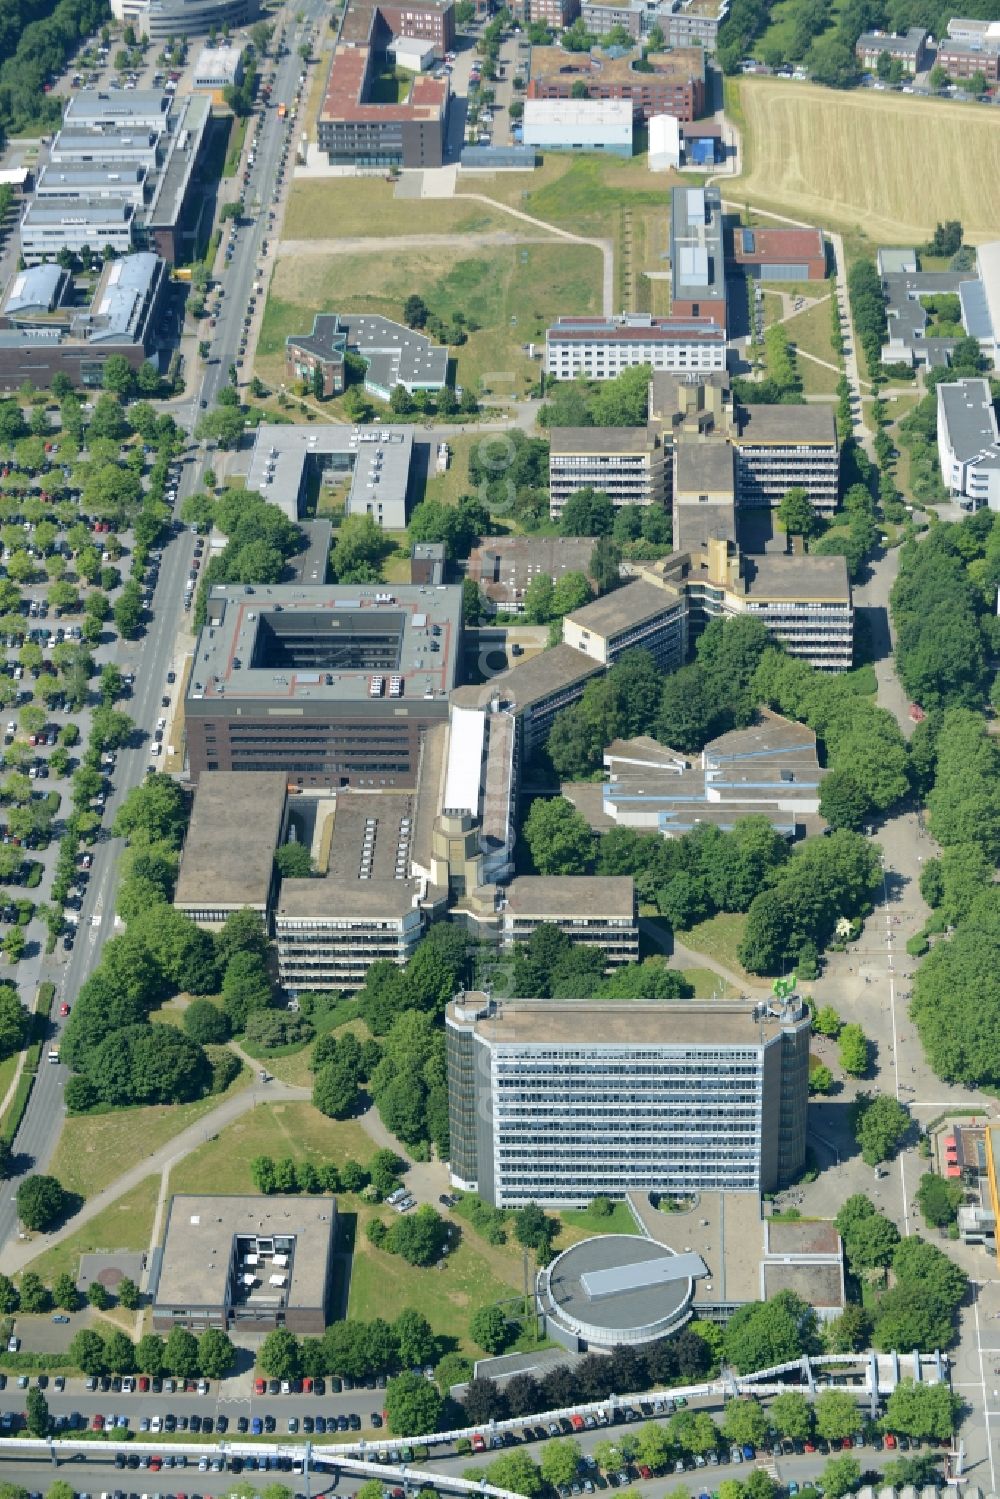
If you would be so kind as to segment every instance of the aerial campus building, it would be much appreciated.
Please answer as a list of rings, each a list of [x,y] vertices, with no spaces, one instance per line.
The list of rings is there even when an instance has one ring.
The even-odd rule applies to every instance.
[[[592,379],[614,379],[630,366],[649,365],[655,370],[700,371],[724,370],[726,366],[726,338],[724,326],[707,316],[655,317],[644,312],[617,316],[561,317],[546,330],[545,371],[551,377],[567,381],[581,376]]]
[[[793,1178],[804,1162],[808,1082],[809,1015],[797,997],[778,1004],[515,999],[499,1002],[477,992],[457,997],[446,1010],[452,1181],[498,1207],[511,1208],[533,1201],[561,1206],[584,1205],[600,1194],[619,1199],[631,1189],[671,1193],[771,1191]]]
[[[399,530],[405,529],[411,493],[415,440],[414,427],[376,424],[365,426],[328,423],[312,428],[262,423],[257,430],[247,476],[247,488],[280,507],[290,520],[299,521],[311,479],[317,476],[321,484],[347,484],[346,514],[369,514],[382,529]]]
[[[424,334],[376,314],[343,315],[331,313],[316,315],[311,333],[289,335],[286,341],[286,373],[289,379],[312,379],[318,368],[322,373],[324,397],[341,394],[345,388],[346,353],[358,354],[365,362],[364,389],[386,402],[398,385],[411,394],[419,390],[438,392],[447,384],[448,348],[434,345]]]
[[[160,42],[179,37],[205,35],[211,32],[237,29],[256,19],[259,13],[258,0],[112,0],[111,9],[115,19],[124,24],[132,24],[137,33],[146,35],[152,42]]]
[[[1000,510],[1000,434],[989,382],[985,379],[966,379],[953,382],[942,382],[937,386],[938,444],[941,477],[949,492],[966,508]]]
[[[726,324],[726,282],[721,194],[718,188],[674,188],[671,192],[670,226],[671,314],[677,318],[708,318],[724,329]]]
[[[417,777],[424,730],[447,719],[449,694],[455,683],[462,646],[461,588],[400,586],[389,589],[356,586],[238,585],[214,585],[209,592],[206,622],[198,636],[185,702],[190,772],[196,782],[204,770],[282,771],[293,786],[318,789],[358,786],[376,789],[413,787]]]
[[[607,495],[615,509],[628,505],[666,505],[668,494],[669,468],[665,461],[665,448],[655,429],[648,427],[560,427],[551,429],[549,435],[549,512],[552,519],[558,520],[568,500],[580,489],[591,488]]]
[[[570,100],[579,96],[583,88],[589,100],[620,100],[630,102],[635,117],[645,120],[654,115],[669,114],[682,121],[690,122],[701,116],[705,108],[705,54],[701,47],[692,46],[646,55],[648,69],[642,72],[633,66],[634,59],[626,56],[613,57],[603,53],[572,52],[556,45],[533,47],[531,51],[531,76],[525,100]]]

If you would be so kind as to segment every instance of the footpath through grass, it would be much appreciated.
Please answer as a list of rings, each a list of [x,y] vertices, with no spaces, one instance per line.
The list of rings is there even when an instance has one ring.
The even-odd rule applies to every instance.
[[[105,1250],[147,1250],[151,1236],[160,1184],[159,1175],[150,1175],[61,1243],[43,1252],[30,1264],[30,1268],[49,1284],[57,1275],[64,1272],[77,1276],[81,1254]]]
[[[719,913],[711,918],[677,934],[677,940],[684,946],[712,958],[746,983],[759,986],[766,981],[745,972],[736,952],[742,940],[746,922],[745,913]]]

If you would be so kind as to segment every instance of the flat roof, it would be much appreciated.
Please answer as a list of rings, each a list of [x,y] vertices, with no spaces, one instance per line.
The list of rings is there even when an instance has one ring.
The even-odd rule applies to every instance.
[[[549,1293],[564,1316],[604,1330],[611,1334],[670,1320],[685,1306],[691,1295],[693,1277],[708,1272],[697,1254],[681,1256],[681,1274],[668,1279],[649,1278],[655,1268],[674,1257],[664,1251],[663,1245],[639,1236],[606,1234],[586,1239],[564,1251],[551,1266],[547,1279]],[[596,1297],[591,1291],[594,1284],[604,1288]]]
[[[820,556],[809,554],[775,555],[744,555],[743,562],[748,597],[751,601],[786,600],[820,601],[850,604],[852,596],[846,558],[842,556]]]
[[[580,1277],[582,1288],[591,1301],[633,1290],[649,1289],[707,1273],[704,1263],[698,1255],[692,1253],[677,1255],[671,1254],[584,1272]]]
[[[944,412],[949,443],[959,460],[966,461],[996,447],[998,440],[998,426],[991,391],[987,380],[979,378],[940,383],[937,388],[939,407]]]
[[[635,886],[631,876],[563,876],[559,877],[519,876],[508,885],[505,892],[507,909],[514,917],[556,921],[595,916],[619,920],[633,920],[635,916]]]
[[[252,700],[273,712],[306,701],[372,703],[406,717],[420,698],[446,695],[454,687],[461,630],[461,586],[397,585],[227,585],[210,588],[207,620],[198,637],[187,696],[188,705],[200,701]],[[292,640],[307,641],[314,655],[323,646],[325,660],[317,666],[299,664],[292,653],[287,664],[259,664],[264,646]],[[392,663],[382,667],[352,665],[351,641],[383,639]],[[383,677],[384,697],[373,698],[368,687],[372,677]],[[389,691],[389,677],[399,677],[402,695],[394,706]]]
[[[624,85],[648,92],[658,84],[688,85],[705,77],[705,58],[703,49],[698,46],[684,46],[648,55],[651,72],[636,71],[634,49],[629,54],[615,57],[602,53],[598,56],[584,52],[572,52],[557,45],[531,47],[530,69],[532,81],[538,80],[543,83],[570,82],[580,78],[602,85]]]
[[[694,1284],[694,1308],[755,1302],[760,1299],[760,1266],[763,1249],[763,1232],[759,1195],[755,1192],[723,1192],[701,1191],[695,1211],[686,1213],[664,1213],[653,1207],[647,1194],[633,1191],[628,1195],[647,1232],[659,1242],[680,1252],[694,1251],[702,1257],[708,1268],[710,1277],[697,1279]]]
[[[677,596],[652,584],[639,580],[625,584],[564,617],[576,626],[608,639],[635,625],[677,608],[679,603]]]
[[[766,263],[771,262],[796,261],[803,259],[822,258],[826,255],[822,231],[817,228],[759,228],[755,226],[751,229],[737,229],[734,234],[733,248],[737,260]]]
[[[265,907],[272,883],[275,851],[279,841],[286,800],[287,777],[282,772],[241,772],[205,771],[200,778],[182,854],[174,898],[175,906]]]
[[[281,1300],[286,1308],[319,1308],[325,1305],[336,1218],[336,1200],[328,1196],[175,1195],[170,1200],[154,1307],[220,1308],[228,1303],[231,1271],[234,1267],[234,1239],[273,1238],[278,1244],[291,1239],[289,1279]]]
[[[631,131],[634,114],[633,103],[627,99],[528,99],[524,101],[524,126],[579,126],[591,129],[605,128]]]
[[[567,571],[589,572],[595,541],[592,537],[533,535],[520,536],[484,537],[481,544],[470,552],[468,574],[488,590],[504,592],[517,588],[524,588],[540,573],[556,579]]]
[[[761,1299],[771,1300],[782,1291],[790,1291],[799,1296],[809,1305],[818,1308],[841,1308],[845,1301],[842,1269],[839,1264],[818,1262],[811,1258],[801,1261],[792,1260],[784,1261],[764,1260],[761,1266]]]
[[[87,128],[95,125],[129,123],[139,119],[165,123],[171,104],[171,95],[162,89],[117,90],[106,92],[90,89],[82,89],[70,95],[65,104],[63,119],[66,126]]]
[[[791,1024],[808,1023],[804,1009],[783,1020],[756,1003],[731,1001],[570,999],[552,1000],[513,998],[488,1005],[485,996],[478,996],[482,1013],[471,1023],[475,1033],[492,1046],[552,1046],[575,1045],[582,1049],[610,1046],[632,1047],[642,1045],[684,1050],[706,1046],[760,1049]],[[470,994],[446,1007],[448,1018],[458,1026],[470,1024],[463,1017],[478,999]]]
[[[321,878],[283,879],[275,913],[277,919],[300,919],[337,917],[346,920],[400,919],[418,906],[419,884],[413,879],[399,880],[392,878],[361,880],[356,878],[335,879]]]
[[[338,121],[375,124],[382,122],[432,121],[441,117],[446,109],[449,95],[448,76],[438,79],[428,75],[415,76],[407,102],[400,104],[383,104],[367,102],[364,98],[370,67],[369,47],[342,43],[335,49],[319,119],[323,122],[334,123]]]
[[[313,427],[264,423],[258,426],[247,475],[247,488],[259,492],[264,498],[278,505],[290,520],[297,520],[307,465],[313,459],[339,458],[345,474],[351,474],[351,498],[365,496],[373,502],[383,498],[386,505],[405,505],[413,456],[414,431],[412,427],[373,424],[368,426],[326,423]]]
[[[781,443],[799,445],[819,444],[834,447],[838,446],[833,405],[818,403],[780,404],[738,405],[735,412],[739,426],[739,438],[741,442]]]
[[[425,794],[424,753],[421,764],[421,785],[414,791],[373,792],[345,790],[336,795],[326,878],[326,884],[359,880],[366,841],[369,846],[371,883],[394,880],[397,867],[403,862],[406,878],[410,875],[412,861],[424,862],[424,850],[416,847],[417,831],[424,802],[433,800],[433,782]]]
[[[603,672],[603,667],[570,645],[559,643],[479,684],[471,684],[458,688],[452,693],[451,702],[461,706],[486,707],[494,697],[523,711],[551,697],[561,688]]]
[[[675,477],[675,494],[678,498],[683,493],[735,494],[735,479],[734,450],[725,440],[687,441],[681,439],[675,446],[674,455]]]
[[[656,318],[644,315],[633,315],[626,318],[562,317],[546,329],[546,340],[570,343],[628,343],[643,342],[647,343],[726,342],[725,330],[710,318]]]
[[[721,195],[717,188],[674,187],[671,191],[669,251],[670,255],[672,299],[677,300],[726,300]]]
[[[654,450],[656,440],[645,427],[553,427],[549,433],[550,452],[555,454],[598,453],[643,453]],[[539,538],[531,537],[529,544],[533,545]]]
[[[136,210],[132,204],[116,200],[100,199],[95,200],[79,197],[54,198],[32,199],[27,205],[21,220],[22,229],[27,225],[53,224],[67,227],[77,225],[84,229],[88,224],[101,225],[128,224],[134,217]]]

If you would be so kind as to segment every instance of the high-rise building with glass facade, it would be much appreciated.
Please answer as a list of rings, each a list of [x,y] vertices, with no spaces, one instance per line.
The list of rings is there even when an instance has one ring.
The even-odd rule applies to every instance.
[[[797,998],[773,1006],[743,1002],[544,1000],[495,1001],[471,992],[452,1001],[446,1012],[452,1179],[498,1207],[516,1207],[530,1201],[563,1206],[587,1203],[599,1194],[619,1199],[630,1189],[680,1194],[703,1190],[769,1192],[794,1177],[804,1164],[808,1091],[809,1014]]]

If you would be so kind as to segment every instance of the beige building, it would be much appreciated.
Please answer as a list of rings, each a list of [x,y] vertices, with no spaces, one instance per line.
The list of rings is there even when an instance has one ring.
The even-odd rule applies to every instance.
[[[526,757],[546,739],[557,712],[579,700],[589,679],[601,674],[602,664],[569,644],[561,643],[528,659],[480,684],[468,684],[453,690],[449,698],[453,705],[482,709],[493,703],[506,708],[518,721],[521,751]]]
[[[606,494],[616,509],[629,505],[664,505],[667,499],[667,472],[665,468],[663,444],[655,430],[643,428],[593,427],[589,428],[553,428],[549,433],[550,455],[549,464],[550,516],[558,521],[568,500],[579,490],[589,488]]]
[[[600,877],[586,876],[530,877],[522,876],[512,881],[501,897],[501,936],[503,947],[510,949],[516,943],[526,942],[540,925],[555,925],[575,943],[601,949],[606,956],[606,971],[639,961],[638,919],[635,887],[631,877]]]
[[[393,877],[376,879],[288,879],[283,882],[274,917],[281,985],[291,995],[301,991],[356,991],[363,986],[370,965],[384,958],[402,967],[412,956],[423,933],[423,919],[419,904],[419,887],[416,881]]]
[[[209,930],[218,930],[233,911],[249,908],[259,913],[263,926],[268,927],[269,913],[277,883],[274,859],[275,849],[282,840],[286,820],[287,780],[281,772],[236,772],[214,771],[203,774],[196,789],[193,809],[182,853],[173,905]]]
[[[687,647],[687,610],[684,598],[647,582],[635,581],[606,594],[563,619],[563,643],[606,667],[611,666],[627,650],[640,647],[651,654],[662,669],[671,670],[684,663]]]

